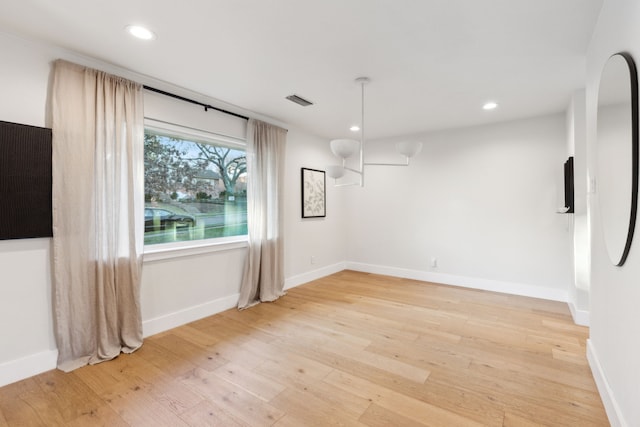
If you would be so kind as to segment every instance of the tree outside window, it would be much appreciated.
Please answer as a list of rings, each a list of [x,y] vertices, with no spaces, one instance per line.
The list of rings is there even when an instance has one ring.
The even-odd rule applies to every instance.
[[[195,240],[246,234],[246,156],[244,150],[215,143],[215,141],[196,141],[146,129],[144,141],[145,189],[145,244],[167,243],[176,241]]]

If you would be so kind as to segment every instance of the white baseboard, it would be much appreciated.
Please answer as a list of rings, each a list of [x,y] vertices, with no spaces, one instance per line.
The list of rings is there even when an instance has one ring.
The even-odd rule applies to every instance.
[[[284,288],[285,290],[293,288],[301,285],[330,275],[341,271],[346,268],[346,263],[342,262],[331,265],[315,270],[291,277],[286,279]]]
[[[568,303],[571,314],[575,324],[583,326],[590,326],[590,319],[588,310],[580,310],[576,308],[573,302],[569,301]]]
[[[143,335],[146,337],[177,327],[199,319],[213,315],[237,306],[239,294],[235,294],[230,296],[224,297],[188,308],[172,313],[143,321]]]
[[[0,387],[13,383],[56,368],[58,353],[56,349],[30,355],[25,357],[0,364]]]
[[[523,284],[484,279],[461,276],[425,271],[414,270],[392,267],[353,262],[346,262],[346,268],[351,270],[411,279],[490,291],[537,298],[556,301],[568,302],[568,291],[556,289]]]
[[[587,341],[587,358],[598,390],[606,411],[607,416],[612,427],[627,427],[628,425],[625,421],[619,406],[609,385],[592,342],[590,338]]]

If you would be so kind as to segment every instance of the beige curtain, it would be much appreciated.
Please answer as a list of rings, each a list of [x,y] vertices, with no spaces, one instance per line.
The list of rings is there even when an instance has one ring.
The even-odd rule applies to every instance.
[[[286,130],[273,125],[256,120],[250,119],[248,123],[247,140],[247,173],[248,177],[247,208],[249,243],[248,253],[245,265],[238,306],[240,309],[249,307],[262,301],[273,301],[284,294],[283,249],[283,198]]]
[[[66,372],[83,365],[111,359],[123,352],[132,352],[142,344],[142,332],[139,291],[143,238],[142,234],[143,176],[143,119],[142,86],[112,75],[59,60],[55,62],[51,107],[53,136],[53,289],[56,338],[59,352],[58,367]]]

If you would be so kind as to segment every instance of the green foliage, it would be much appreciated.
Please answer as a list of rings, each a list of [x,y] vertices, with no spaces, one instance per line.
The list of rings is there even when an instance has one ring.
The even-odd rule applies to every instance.
[[[213,197],[211,195],[206,193],[207,192],[197,192],[196,195],[196,200],[201,201],[205,200],[209,200]]]

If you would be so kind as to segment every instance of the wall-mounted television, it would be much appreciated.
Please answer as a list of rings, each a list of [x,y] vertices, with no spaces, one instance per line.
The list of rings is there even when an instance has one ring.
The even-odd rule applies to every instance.
[[[12,239],[52,237],[52,129],[0,121],[0,240]]]
[[[564,164],[564,203],[567,210],[565,213],[574,213],[575,208],[574,201],[574,157],[569,157]]]

